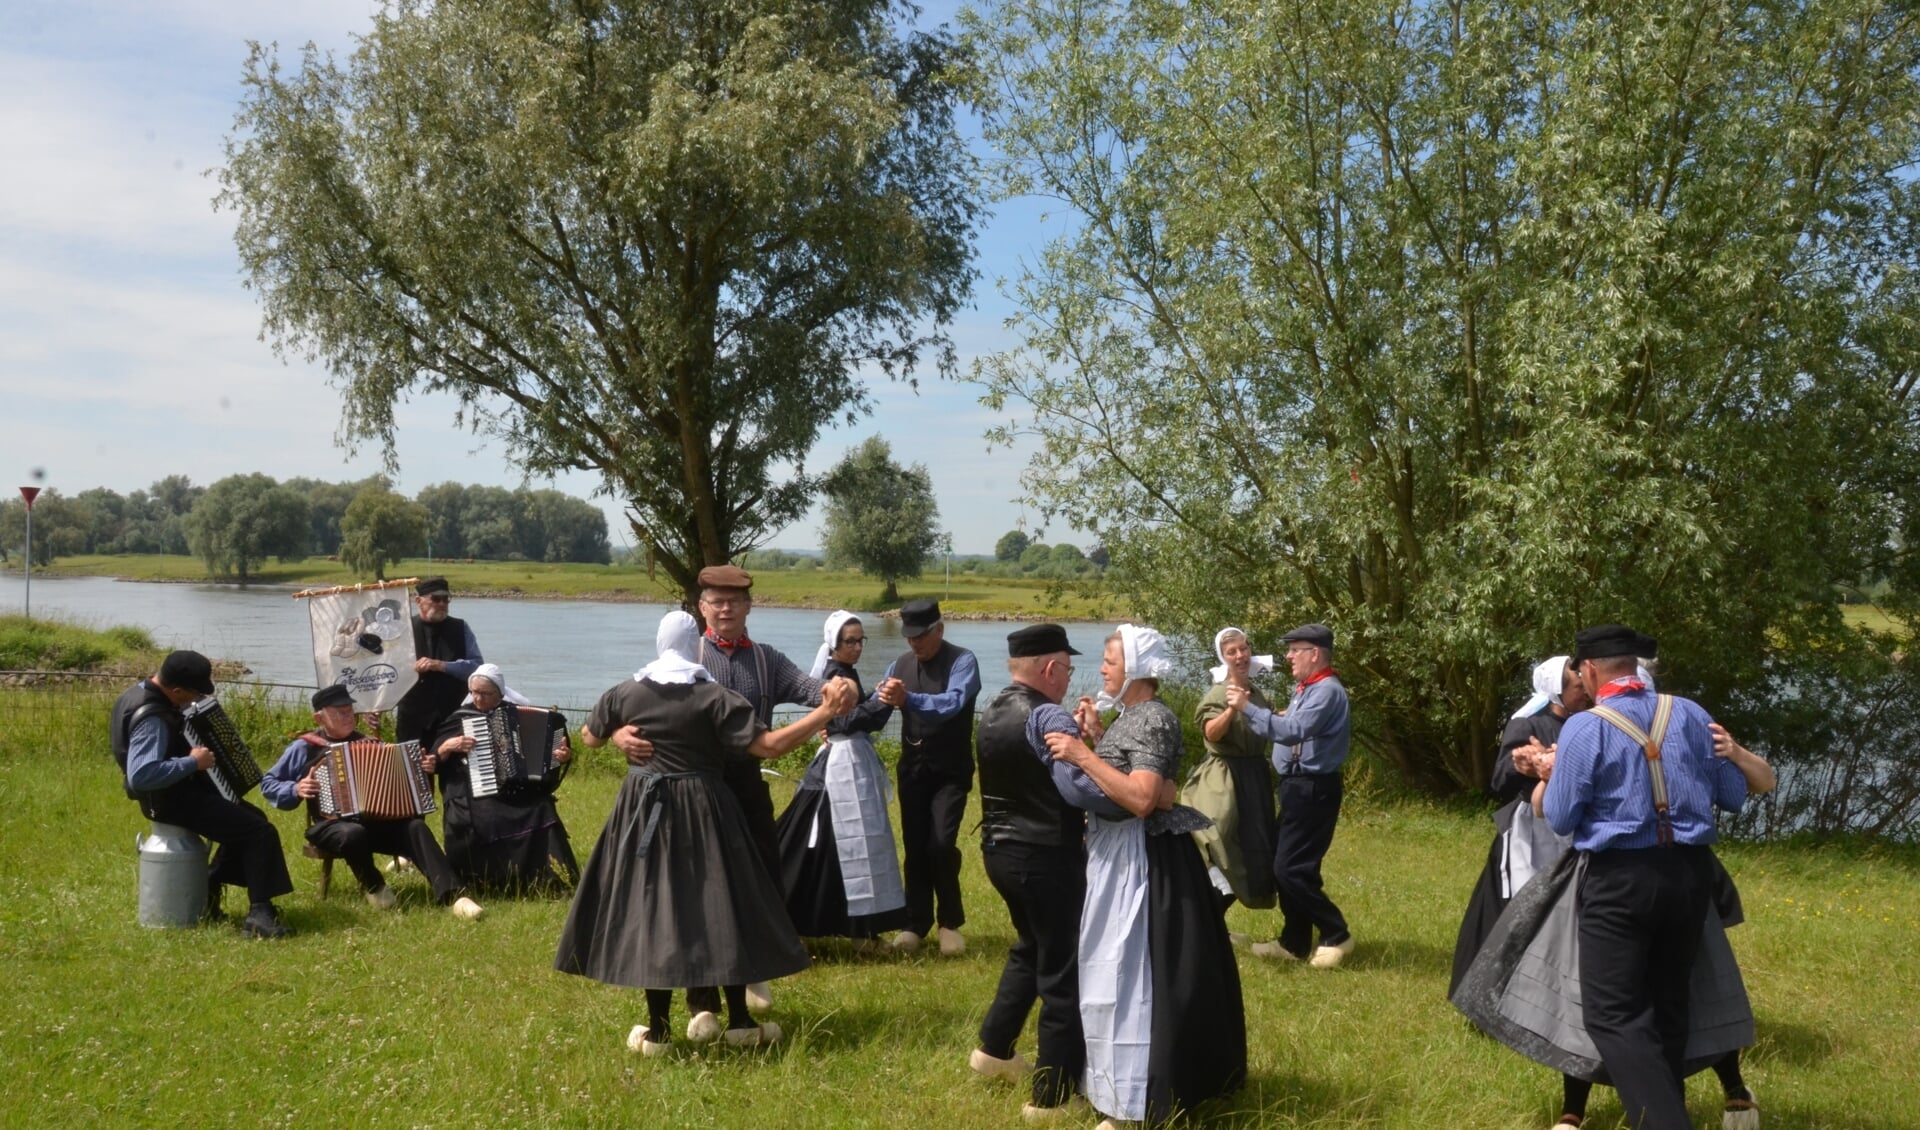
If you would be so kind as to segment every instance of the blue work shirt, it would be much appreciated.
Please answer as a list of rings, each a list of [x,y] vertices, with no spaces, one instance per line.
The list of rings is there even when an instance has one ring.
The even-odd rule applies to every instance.
[[[297,786],[325,751],[325,747],[316,747],[304,737],[293,739],[283,754],[263,776],[260,786],[262,796],[277,809],[288,810],[295,808],[303,799],[297,795]]]
[[[164,720],[156,715],[150,715],[134,726],[129,736],[126,776],[127,787],[139,792],[156,792],[181,782],[201,768],[192,757],[169,758],[170,731]]]
[[[946,690],[938,694],[906,693],[903,709],[925,715],[936,721],[943,722],[958,715],[968,702],[977,697],[982,685],[975,656],[968,649],[956,648],[957,653],[949,671]],[[888,666],[883,678],[895,677],[896,663]],[[871,698],[878,698],[877,690]]]
[[[444,661],[445,673],[466,682],[479,667],[485,662],[471,626],[463,621],[463,642],[466,658]]]
[[[1650,773],[1642,747],[1618,728],[1589,711],[1570,716],[1563,727],[1543,806],[1546,819],[1557,834],[1573,836],[1573,848],[1585,851],[1650,848],[1659,844]],[[1666,735],[1651,735],[1660,744],[1674,843],[1706,845],[1717,840],[1714,807],[1736,812],[1747,796],[1747,782],[1733,761],[1713,756],[1709,714],[1695,702],[1676,696]],[[1602,702],[1645,730],[1651,726],[1658,695],[1646,690],[1630,690],[1607,696]]]
[[[1241,711],[1251,731],[1275,743],[1271,762],[1282,776],[1297,773],[1320,774],[1339,772],[1350,751],[1350,721],[1348,695],[1337,675],[1330,674],[1318,681],[1297,685],[1284,712],[1276,712],[1249,701]]]

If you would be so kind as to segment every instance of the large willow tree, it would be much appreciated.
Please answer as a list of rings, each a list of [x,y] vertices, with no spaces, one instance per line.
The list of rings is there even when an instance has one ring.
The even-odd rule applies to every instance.
[[[309,47],[289,74],[270,48],[254,47],[218,202],[235,213],[242,266],[263,301],[266,333],[282,349],[325,360],[344,396],[343,439],[373,438],[395,451],[394,403],[423,388],[457,396],[463,421],[502,438],[530,472],[591,468],[628,507],[637,535],[689,593],[698,570],[755,546],[805,511],[814,483],[798,469],[823,424],[867,409],[859,370],[905,375],[927,358],[948,369],[952,350],[941,329],[968,292],[975,206],[965,148],[953,130],[955,47],[946,37],[903,33],[890,0],[392,0],[344,64]]]
[[[1661,637],[1671,685],[1724,705],[1784,650],[1847,641],[1833,586],[1889,574],[1916,507],[1915,268],[1920,265],[1920,198],[1911,179],[1920,122],[1920,19],[1909,6],[1872,3],[1434,3],[1417,0],[1008,0],[972,24],[992,93],[989,133],[1007,155],[1005,190],[1054,198],[1070,225],[1017,282],[1024,347],[982,365],[989,400],[1042,442],[1026,481],[1035,503],[1096,528],[1153,620],[1206,638],[1224,622],[1268,632],[1308,618],[1334,624],[1369,746],[1417,782],[1439,789],[1483,784],[1501,722],[1529,660],[1568,649],[1577,625],[1624,619]]]

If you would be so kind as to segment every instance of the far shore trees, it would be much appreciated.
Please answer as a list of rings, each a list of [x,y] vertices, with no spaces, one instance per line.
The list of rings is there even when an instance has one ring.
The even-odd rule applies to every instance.
[[[249,580],[254,569],[272,555],[284,561],[302,559],[306,555],[310,538],[308,502],[301,493],[261,473],[229,476],[210,485],[185,518],[185,530],[190,548],[213,576],[236,576],[243,584]]]
[[[344,63],[310,48],[290,71],[271,47],[254,46],[218,203],[234,213],[242,268],[262,300],[266,333],[284,352],[325,359],[344,398],[344,434],[395,448],[394,404],[419,389],[448,392],[462,404],[458,421],[499,437],[532,473],[591,468],[625,504],[640,542],[690,595],[699,568],[736,558],[805,513],[815,484],[800,468],[822,426],[868,410],[861,372],[905,378],[929,361],[944,374],[953,364],[944,327],[971,289],[970,243],[977,216],[968,146],[954,126],[959,55],[945,34],[903,34],[899,9],[881,0],[642,0],[446,0],[437,4],[387,3]]]
[[[923,463],[904,468],[892,460],[889,444],[876,435],[853,449],[823,477],[825,551],[829,567],[852,567],[883,581],[882,602],[897,603],[899,579],[919,577],[929,556],[944,542],[937,525],[938,510],[929,475]]]
[[[418,556],[424,552],[428,520],[427,508],[395,493],[382,482],[374,482],[362,488],[347,507],[340,521],[340,560],[357,574],[385,581],[384,567],[403,558]]]

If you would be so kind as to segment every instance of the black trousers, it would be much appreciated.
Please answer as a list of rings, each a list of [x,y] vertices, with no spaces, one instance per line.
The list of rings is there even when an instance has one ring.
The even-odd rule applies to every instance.
[[[908,913],[907,929],[924,937],[936,926],[957,930],[965,921],[960,882],[961,854],[957,844],[972,779],[929,772],[910,772],[899,775],[898,790],[903,848],[903,877]]]
[[[324,820],[309,827],[305,838],[320,850],[344,860],[367,892],[378,890],[387,885],[373,860],[373,854],[404,855],[414,863],[429,882],[436,902],[450,903],[463,887],[431,830],[422,818],[362,822],[357,819]]]
[[[1284,948],[1298,956],[1306,956],[1311,948],[1314,929],[1319,929],[1321,944],[1336,944],[1346,939],[1349,931],[1341,911],[1325,893],[1320,865],[1332,842],[1343,795],[1343,782],[1340,774],[1295,774],[1282,774],[1279,779],[1279,821],[1275,836],[1274,874],[1283,923],[1279,941]]]
[[[1691,1127],[1684,1101],[1685,1055],[1689,982],[1712,892],[1713,866],[1709,847],[1679,845],[1635,850],[1592,852],[1580,894],[1579,961],[1585,1026],[1619,1094],[1629,1125],[1639,1130],[1665,1130]]]
[[[182,827],[221,845],[212,862],[210,882],[245,887],[251,903],[265,903],[294,890],[276,828],[260,810],[249,803],[226,801],[200,773],[194,777],[161,792],[144,794],[139,801],[143,813],[150,819]]]
[[[1064,1103],[1078,1088],[1085,1066],[1085,1045],[1079,1009],[1077,956],[1080,918],[1086,890],[1086,858],[1083,846],[1057,847],[1003,841],[983,846],[986,875],[1007,906],[1018,939],[1009,950],[995,996],[978,1032],[982,1050],[998,1058],[1009,1058],[1035,1001],[1039,1002],[1038,1050],[1032,1082],[1032,1103],[1046,1108]]]

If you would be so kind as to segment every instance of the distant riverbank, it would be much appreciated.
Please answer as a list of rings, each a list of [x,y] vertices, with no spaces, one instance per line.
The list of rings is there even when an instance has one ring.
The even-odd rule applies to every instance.
[[[652,578],[635,566],[509,562],[478,562],[414,559],[390,568],[391,577],[446,576],[457,595],[474,598],[678,604],[681,595],[662,570]],[[1053,582],[955,573],[949,586],[943,574],[899,583],[901,600],[928,597],[940,600],[945,618],[966,621],[1110,621],[1124,619],[1128,610],[1097,581],[1057,589]],[[759,606],[822,610],[845,609],[888,615],[898,606],[880,602],[881,582],[858,573],[817,570],[764,570],[755,573],[754,600]],[[138,582],[240,585],[238,579],[209,577],[200,559],[176,555],[97,555],[62,558],[53,565],[34,568],[35,577],[105,577]],[[339,562],[316,558],[300,562],[263,564],[249,578],[248,587],[312,587],[353,584],[360,580]],[[4,566],[12,574],[21,571],[17,559]]]

